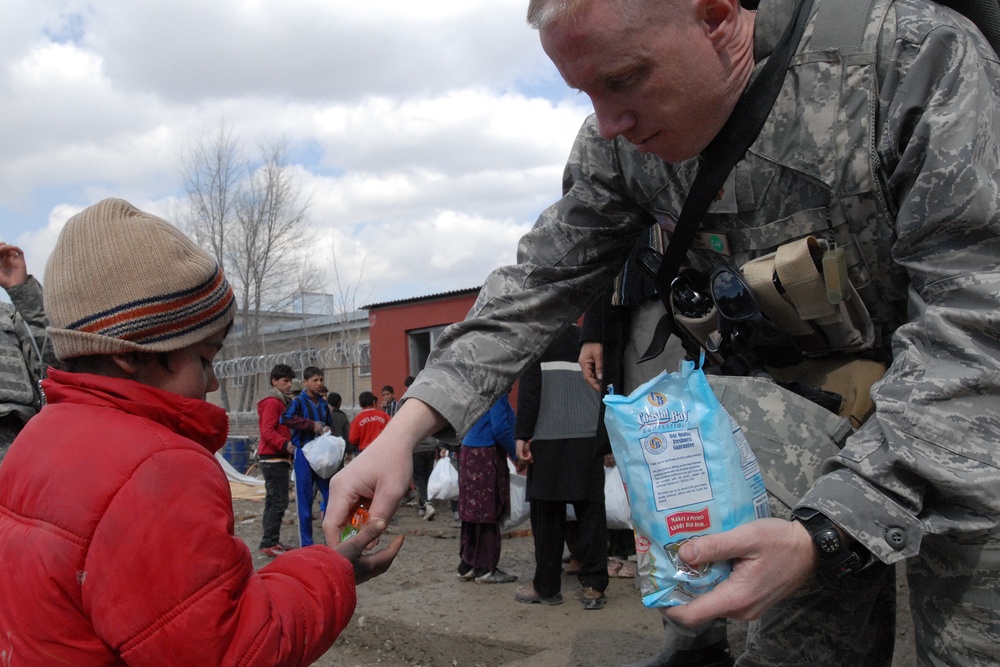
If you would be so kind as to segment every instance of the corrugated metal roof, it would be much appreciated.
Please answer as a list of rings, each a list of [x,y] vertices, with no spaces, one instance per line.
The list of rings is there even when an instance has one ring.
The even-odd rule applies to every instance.
[[[459,296],[470,294],[476,294],[480,291],[481,287],[474,287],[433,294],[407,298],[398,300],[375,303],[362,306],[363,309],[372,310],[382,308],[398,306],[426,301],[439,300],[443,298]]]
[[[342,314],[320,315],[298,315],[285,321],[268,325],[260,329],[261,334],[271,334],[296,330],[331,327],[336,328],[351,328],[351,324],[357,322],[363,322],[363,326],[367,326],[368,315],[367,310],[361,309]]]

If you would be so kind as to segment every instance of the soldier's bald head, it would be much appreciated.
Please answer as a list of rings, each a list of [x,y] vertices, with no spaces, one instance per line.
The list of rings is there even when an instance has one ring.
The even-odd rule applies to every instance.
[[[530,0],[527,12],[527,21],[531,27],[540,30],[544,29],[556,21],[572,16],[595,2],[606,2],[614,6],[621,15],[627,19],[635,18],[650,9],[660,7],[665,8],[676,4],[676,0],[611,0]]]

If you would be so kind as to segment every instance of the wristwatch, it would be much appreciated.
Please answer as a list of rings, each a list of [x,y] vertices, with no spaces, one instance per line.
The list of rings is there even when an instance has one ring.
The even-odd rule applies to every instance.
[[[829,581],[839,580],[861,569],[865,561],[862,548],[843,536],[840,530],[829,518],[816,510],[808,508],[798,508],[792,513],[795,520],[799,521],[809,533],[818,552],[820,561],[819,576]]]

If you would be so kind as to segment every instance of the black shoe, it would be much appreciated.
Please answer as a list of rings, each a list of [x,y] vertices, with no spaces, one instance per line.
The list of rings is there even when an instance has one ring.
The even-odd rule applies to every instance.
[[[608,600],[603,591],[599,591],[591,587],[583,587],[581,595],[584,610],[598,610],[603,609]]]
[[[623,667],[733,667],[734,663],[728,642],[726,640],[699,649],[681,650],[666,648],[656,655],[643,661],[628,664]]]

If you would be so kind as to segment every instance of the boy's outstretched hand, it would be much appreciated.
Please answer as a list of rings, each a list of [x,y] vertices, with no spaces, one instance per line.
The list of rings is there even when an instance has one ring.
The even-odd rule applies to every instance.
[[[384,549],[366,554],[364,552],[370,544],[375,543],[386,528],[388,522],[384,519],[372,517],[370,521],[360,528],[357,534],[343,542],[335,544],[332,548],[350,561],[353,565],[356,584],[360,584],[386,572],[394,560],[404,541],[404,536],[400,535],[396,536],[388,546]]]

